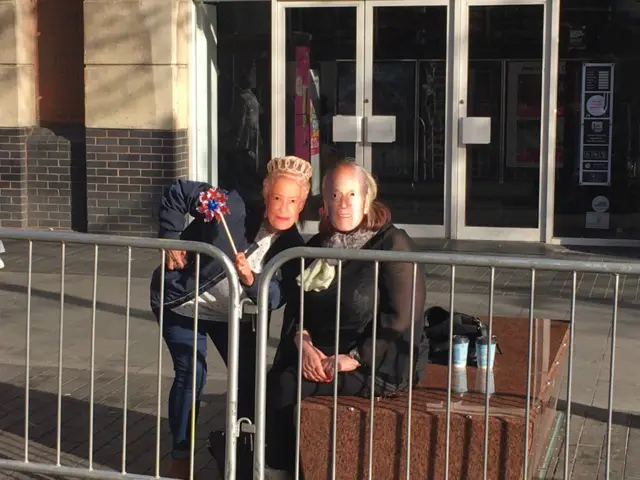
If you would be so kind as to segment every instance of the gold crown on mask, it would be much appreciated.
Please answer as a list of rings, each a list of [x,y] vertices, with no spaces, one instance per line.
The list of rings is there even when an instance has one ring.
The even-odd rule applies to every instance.
[[[312,172],[313,170],[310,162],[295,156],[287,156],[274,158],[267,163],[267,170],[269,174],[283,173],[303,177],[307,182],[312,176]]]

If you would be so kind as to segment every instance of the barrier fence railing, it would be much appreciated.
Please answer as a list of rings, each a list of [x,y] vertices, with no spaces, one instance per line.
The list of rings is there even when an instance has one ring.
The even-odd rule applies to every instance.
[[[254,463],[254,479],[263,480],[265,472],[267,372],[268,285],[276,270],[288,261],[300,260],[300,276],[316,258],[333,261],[337,275],[335,280],[337,290],[335,351],[338,351],[341,316],[340,311],[343,263],[350,261],[371,262],[375,264],[373,283],[378,285],[380,264],[393,263],[413,264],[412,286],[411,311],[415,315],[416,273],[418,264],[451,267],[449,308],[452,313],[455,309],[456,267],[478,267],[489,269],[488,339],[493,337],[494,303],[496,269],[523,269],[529,271],[529,303],[528,322],[529,326],[527,362],[524,441],[523,478],[527,480],[533,475],[528,456],[530,437],[529,427],[531,418],[533,328],[535,315],[536,275],[539,271],[565,272],[571,275],[567,380],[564,450],[564,480],[569,478],[570,453],[569,442],[571,415],[573,360],[576,315],[577,272],[612,275],[613,279],[611,350],[605,456],[605,478],[609,479],[611,459],[611,437],[615,364],[616,331],[620,290],[620,275],[640,275],[640,262],[600,262],[521,257],[514,257],[438,252],[402,252],[298,247],[281,252],[265,266],[259,287],[258,308],[255,438]],[[446,422],[444,479],[450,478],[450,449],[451,439],[453,322],[451,322],[448,336],[449,346],[446,400]],[[302,349],[299,349],[297,386],[298,390],[296,416],[296,452],[295,479],[300,477],[301,408],[302,360]],[[337,419],[338,395],[337,374],[333,378],[334,385],[333,398],[330,477],[336,479]],[[488,479],[489,417],[489,373],[484,377],[485,385],[484,412],[483,479]],[[373,428],[375,405],[374,371],[372,371],[369,421],[368,478],[373,479]],[[405,476],[407,480],[411,478],[411,432],[412,384],[408,388]],[[299,295],[298,342],[303,343],[305,289],[300,285]],[[376,289],[372,322],[374,340],[379,317],[378,306],[380,292]],[[415,324],[411,321],[411,339],[416,338]],[[337,371],[337,354],[333,368]],[[376,359],[375,342],[372,357]]]
[[[195,271],[199,272],[201,254],[219,260],[230,282],[229,335],[226,430],[226,453],[225,478],[234,479],[236,470],[236,446],[239,428],[237,416],[237,385],[239,322],[241,312],[240,289],[233,263],[221,251],[203,243],[70,233],[0,229],[0,238],[7,240],[22,240],[28,242],[26,322],[25,326],[24,455],[22,460],[0,459],[0,471],[11,471],[82,478],[160,478],[160,419],[162,360],[162,325],[165,310],[160,308],[157,363],[158,381],[156,423],[155,466],[153,477],[126,472],[127,440],[128,357],[131,296],[132,248],[160,250],[159,261],[164,264],[168,250],[184,250],[195,254]],[[531,417],[532,328],[535,316],[536,275],[538,271],[566,272],[571,275],[567,385],[567,402],[565,423],[564,478],[569,478],[569,438],[571,413],[573,358],[577,284],[577,273],[607,274],[613,277],[614,296],[612,300],[610,378],[609,386],[605,454],[605,479],[610,474],[616,334],[621,275],[640,275],[640,263],[600,262],[463,254],[419,252],[389,252],[358,250],[324,249],[301,247],[283,252],[270,261],[263,271],[258,302],[256,398],[254,478],[264,479],[265,444],[268,301],[268,286],[277,269],[288,261],[300,259],[300,274],[311,264],[306,259],[323,258],[337,262],[337,283],[341,286],[343,262],[354,260],[375,263],[374,282],[378,282],[380,265],[389,262],[412,263],[412,317],[415,312],[416,273],[418,264],[451,266],[449,310],[455,311],[456,267],[480,267],[489,269],[488,337],[492,335],[496,269],[523,269],[530,271],[529,310],[529,327],[525,416],[527,426]],[[96,318],[97,307],[98,263],[101,247],[123,247],[127,249],[126,322],[122,440],[122,467],[120,472],[104,471],[95,468],[93,457]],[[39,463],[30,459],[29,415],[30,411],[31,303],[34,241],[60,244],[60,302],[57,370],[58,374],[56,448],[56,464]],[[90,389],[88,455],[88,468],[67,467],[61,464],[62,448],[62,383],[65,312],[65,264],[68,244],[93,245],[92,303],[90,349]],[[445,478],[449,478],[452,401],[452,369],[448,368],[446,393]],[[370,400],[368,471],[369,479],[373,478],[373,428],[375,405],[374,388]],[[334,384],[331,476],[336,479],[337,384]],[[489,395],[485,394],[483,477],[487,479],[489,435]],[[525,427],[523,478],[527,479],[532,473],[528,464],[529,429]],[[190,474],[194,474],[195,425],[192,417]],[[406,478],[410,478],[411,432],[407,436]],[[300,409],[297,409],[296,456],[300,451]],[[408,430],[411,426],[412,386],[408,392]],[[452,363],[453,328],[449,329],[449,368]],[[340,309],[336,305],[336,340],[339,341]],[[197,334],[198,308],[195,301],[194,316],[194,335]],[[374,311],[374,339],[379,311]],[[489,375],[485,379],[485,392],[489,392]],[[304,302],[305,291],[300,287],[300,302]],[[200,277],[196,273],[195,290],[199,288]],[[415,337],[415,323],[412,323],[412,341]],[[302,379],[298,376],[298,400]],[[302,332],[305,318],[301,314],[300,323]],[[194,367],[193,388],[195,393],[196,376]],[[194,348],[193,359],[195,365],[197,353]],[[160,276],[164,291],[164,273]],[[192,399],[192,410],[195,403],[195,395]]]
[[[102,479],[119,478],[143,479],[160,478],[161,398],[163,351],[162,329],[165,316],[164,300],[165,286],[165,268],[161,269],[160,304],[158,319],[156,424],[155,461],[153,476],[131,474],[126,471],[127,461],[127,422],[129,362],[129,333],[131,304],[132,248],[159,250],[158,263],[165,266],[168,250],[180,250],[195,254],[195,281],[194,292],[199,292],[201,256],[210,257],[220,262],[229,281],[228,379],[227,388],[226,431],[234,433],[226,435],[226,478],[235,479],[236,466],[237,420],[237,380],[239,337],[239,324],[241,313],[240,288],[236,271],[232,262],[221,250],[204,243],[169,240],[30,230],[0,229],[0,240],[22,240],[28,243],[26,318],[25,322],[24,453],[22,460],[0,458],[0,471],[12,471],[69,477]],[[98,264],[101,247],[123,247],[128,250],[125,259],[127,263],[124,367],[122,443],[120,472],[97,469],[94,463],[94,415],[95,399],[94,394],[96,366],[95,361],[97,297],[98,289]],[[93,246],[92,295],[90,349],[90,380],[88,458],[88,468],[62,466],[61,461],[62,451],[63,355],[65,317],[65,269],[68,243]],[[46,242],[60,245],[60,291],[58,327],[57,390],[56,464],[37,463],[30,458],[30,374],[32,310],[31,304],[33,273],[34,242]],[[194,302],[194,344],[192,362],[192,395],[191,412],[196,411],[197,336],[199,319],[198,302]],[[191,415],[190,444],[190,478],[194,477],[195,425],[195,416]]]

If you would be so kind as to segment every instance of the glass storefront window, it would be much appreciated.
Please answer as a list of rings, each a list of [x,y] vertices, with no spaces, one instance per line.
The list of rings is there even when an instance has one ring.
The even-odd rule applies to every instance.
[[[271,157],[270,141],[271,137],[271,7],[268,1],[244,1],[240,2],[222,2],[215,4],[217,44],[216,59],[218,127],[218,176],[221,187],[241,189],[247,202],[259,202],[263,180],[266,173],[266,165]]]
[[[356,7],[316,7],[286,8],[286,151],[311,162],[314,167],[314,176],[311,195],[302,216],[306,220],[317,220],[317,212],[321,205],[320,194],[320,179],[325,171],[341,159],[356,157],[356,147],[354,142],[335,142],[333,138],[333,118],[338,115],[352,116],[356,114],[356,55],[357,31],[356,27],[357,15]]]
[[[287,154],[305,153],[317,166],[317,177],[338,158],[355,157],[369,165],[380,184],[380,196],[391,208],[396,222],[405,224],[444,225],[445,163],[456,159],[444,159],[447,31],[446,7],[378,6],[366,21],[373,29],[372,44],[367,46],[364,88],[364,107],[359,103],[356,74],[356,45],[364,27],[357,25],[357,8],[352,5],[292,5],[286,9],[284,85],[271,85],[271,7],[267,1],[206,3],[215,18],[215,57],[211,66],[212,90],[217,92],[211,132],[215,153],[209,163],[216,166],[220,185],[259,192],[267,161],[271,156],[271,88],[285,89],[285,149]],[[553,235],[557,237],[640,239],[640,94],[635,82],[640,70],[640,5],[634,0],[563,0],[561,4],[555,168]],[[464,192],[464,227],[541,228],[539,165],[544,9],[541,5],[469,6],[469,53],[466,83],[466,116],[491,118],[491,142],[486,145],[467,145]],[[361,115],[364,108],[366,115],[395,116],[396,140],[392,143],[369,141],[368,150],[356,142],[334,142],[332,129],[333,117]],[[319,200],[317,184],[306,217],[315,220]],[[300,72],[307,72],[306,91],[298,92]],[[314,132],[300,122],[317,122]]]
[[[374,7],[373,28],[372,114],[395,117],[396,139],[394,143],[371,143],[371,166],[374,176],[378,179],[381,199],[390,207],[394,221],[403,224],[443,225],[444,221],[444,184],[445,161],[444,156],[445,130],[447,26],[447,7],[441,6],[418,7],[413,6]]]
[[[582,2],[568,0],[561,3],[559,58],[561,74],[558,81],[558,116],[554,221],[554,237],[640,239],[640,183],[638,177],[640,158],[640,90],[636,87],[640,71],[640,3],[627,0],[598,0],[585,7]]]
[[[491,142],[485,145],[467,145],[465,224],[472,227],[537,228],[539,223],[539,205],[541,98],[544,7],[537,5],[520,6],[475,6],[469,8],[469,50],[467,116],[472,117],[491,117]]]

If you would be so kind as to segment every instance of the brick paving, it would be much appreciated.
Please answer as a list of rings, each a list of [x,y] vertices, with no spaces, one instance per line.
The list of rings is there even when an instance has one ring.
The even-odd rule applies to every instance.
[[[579,273],[573,373],[569,479],[603,479],[611,335],[611,313],[614,283],[610,276]],[[94,469],[121,470],[122,458],[122,428],[123,416],[126,248],[100,248],[96,325],[94,438],[93,449]],[[56,463],[57,421],[60,249],[58,245],[34,243],[33,268],[30,389],[30,462]],[[88,459],[90,334],[92,295],[93,247],[68,245],[65,275],[61,464],[87,467]],[[160,252],[135,249],[132,253],[132,294],[130,330],[126,470],[135,473],[154,474],[157,411],[156,400],[158,372],[158,328],[148,308],[148,283],[151,271],[159,262]],[[7,267],[0,275],[0,457],[20,459],[24,457],[24,380],[27,249],[24,242],[5,241]],[[640,361],[637,313],[640,300],[640,278],[623,275],[620,280],[620,306],[616,344],[615,394],[612,436],[611,478],[640,479],[640,442],[640,388],[635,366]],[[203,443],[208,432],[223,425],[226,370],[218,354],[209,350],[209,375],[199,422],[196,464],[200,478],[216,478],[215,466]],[[517,253],[557,258],[634,261],[640,258],[638,250],[606,251],[602,250],[572,251],[560,248],[472,242],[427,242],[424,248],[503,254]],[[538,272],[535,302],[537,317],[568,319],[571,288],[570,273]],[[494,311],[495,315],[528,316],[529,272],[501,269],[496,271]],[[489,275],[486,269],[458,268],[456,279],[456,309],[485,316],[488,308]],[[171,362],[162,344],[160,431],[162,471],[166,465],[169,443],[166,400],[172,377]],[[427,267],[427,303],[448,306],[450,269],[446,265]],[[563,478],[564,456],[562,418],[558,419],[560,439],[551,446],[540,478]],[[1,474],[2,478],[46,478],[40,475]],[[277,339],[271,337],[269,352],[272,356]],[[279,330],[276,321],[271,334]]]

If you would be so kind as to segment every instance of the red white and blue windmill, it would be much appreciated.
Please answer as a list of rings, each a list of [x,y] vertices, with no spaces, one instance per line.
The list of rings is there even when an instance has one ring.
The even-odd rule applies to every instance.
[[[235,256],[237,255],[237,251],[226,222],[223,216],[230,214],[230,210],[227,204],[227,196],[225,192],[219,189],[213,187],[201,192],[199,196],[199,204],[195,209],[204,216],[204,222],[210,222],[214,220],[218,221],[223,227],[233,250]]]

